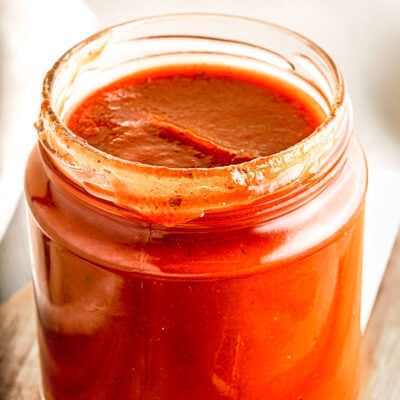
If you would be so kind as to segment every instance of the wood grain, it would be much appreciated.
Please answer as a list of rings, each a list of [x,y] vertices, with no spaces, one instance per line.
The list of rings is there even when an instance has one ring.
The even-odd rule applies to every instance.
[[[361,391],[358,400],[400,400],[400,235],[398,235],[372,314],[363,339],[363,365]],[[39,367],[35,328],[35,315],[32,285],[29,285],[0,306],[0,400],[39,400]]]
[[[4,304],[0,306],[0,400],[36,400],[40,399],[38,390],[39,374],[38,355],[35,331],[35,316],[32,285],[30,285],[20,291]]]
[[[363,347],[363,359],[364,363],[363,378],[363,383],[361,387],[360,400],[400,400],[400,234],[398,234],[386,272],[378,294],[376,302],[364,336]]]

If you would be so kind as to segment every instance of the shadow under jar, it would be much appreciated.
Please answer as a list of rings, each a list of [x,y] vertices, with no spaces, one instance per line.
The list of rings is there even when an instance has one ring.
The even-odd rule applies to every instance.
[[[333,61],[317,46],[297,34],[269,23],[228,16],[206,15],[183,15],[148,18],[109,28],[80,43],[63,55],[44,79],[42,111],[37,124],[38,142],[28,162],[26,176],[26,195],[30,211],[30,228],[42,379],[43,399],[240,400],[284,399],[303,400],[356,399],[358,388],[360,286],[366,169],[363,153],[352,132],[350,103],[343,80]],[[223,153],[225,162],[215,160],[209,165],[157,165],[157,151],[149,163],[124,158],[92,143],[92,137],[76,133],[82,122],[70,123],[82,105],[94,114],[89,98],[117,96],[121,106],[127,96],[109,89],[141,82],[151,86],[162,78],[167,85],[175,80],[178,86],[185,78],[196,82],[168,108],[164,89],[154,96],[169,121],[155,137],[193,148],[210,156]],[[252,120],[236,116],[245,125],[220,141],[220,125],[207,121],[205,133],[172,121],[169,112],[178,117],[188,110],[192,112],[185,121],[202,123],[213,115],[222,115],[219,122],[228,124],[244,107],[242,103],[253,95],[241,89],[232,99],[235,111],[190,90],[198,84],[220,82],[229,80],[234,87],[243,82],[262,91],[275,90],[276,101],[297,106],[297,110],[313,110],[316,123],[308,134],[270,152],[262,150],[264,141],[281,138],[292,117],[278,118],[281,109],[264,111],[274,116],[275,133],[264,132],[261,142],[252,143]],[[124,123],[140,125],[136,119]],[[239,140],[238,147],[228,140]]]

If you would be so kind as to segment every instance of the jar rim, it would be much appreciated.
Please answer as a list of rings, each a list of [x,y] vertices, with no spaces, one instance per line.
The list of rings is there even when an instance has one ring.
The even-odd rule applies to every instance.
[[[250,18],[220,14],[194,13],[184,14],[169,14],[138,19],[122,23],[105,29],[80,42],[69,50],[58,60],[47,74],[43,84],[41,112],[36,126],[39,134],[39,142],[46,150],[57,167],[69,178],[94,196],[114,203],[124,208],[135,211],[154,222],[166,225],[176,225],[203,216],[206,211],[229,209],[249,204],[273,193],[275,194],[317,175],[322,164],[332,157],[333,149],[343,134],[343,129],[339,129],[345,114],[347,98],[341,73],[329,55],[317,45],[305,37],[287,28],[268,22]],[[116,157],[89,145],[87,141],[73,133],[64,123],[54,103],[53,90],[59,74],[66,65],[77,65],[75,73],[79,73],[79,64],[84,62],[84,57],[97,57],[106,46],[110,46],[110,38],[117,30],[132,29],[144,24],[156,25],[160,21],[176,21],[190,18],[195,19],[210,19],[255,25],[276,31],[301,43],[311,50],[326,66],[333,81],[333,94],[327,117],[310,135],[293,145],[277,153],[252,159],[238,164],[208,168],[193,167],[189,168],[174,168],[144,164]],[[85,48],[97,41],[101,42],[98,54],[91,49],[85,52]]]

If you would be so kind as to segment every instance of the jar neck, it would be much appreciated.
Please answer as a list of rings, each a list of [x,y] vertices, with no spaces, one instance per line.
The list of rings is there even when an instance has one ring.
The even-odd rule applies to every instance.
[[[315,172],[311,174],[305,179],[301,179],[291,182],[280,188],[272,190],[252,202],[244,203],[234,207],[222,207],[208,210],[198,217],[173,225],[175,229],[217,228],[222,226],[233,228],[237,226],[242,228],[247,225],[255,225],[267,222],[294,211],[318,196],[329,184],[339,176],[347,162],[349,144],[352,132],[351,105],[348,98],[340,114],[336,115],[335,132],[331,142],[327,142],[325,150],[330,150],[320,159],[316,159]],[[40,153],[48,175],[51,181],[56,182],[70,196],[87,206],[99,211],[129,220],[136,224],[147,226],[152,225],[154,229],[163,229],[168,227],[142,215],[134,210],[115,203],[104,198],[104,196],[94,195],[80,184],[69,179],[54,161],[46,148],[39,143]]]
[[[332,61],[321,49],[300,36],[270,24],[233,17],[194,15],[183,15],[137,21],[106,30],[79,44],[60,59],[45,78],[40,118],[37,124],[40,143],[50,161],[63,176],[101,203],[114,204],[118,209],[154,223],[171,226],[233,214],[248,214],[254,207],[269,210],[282,209],[308,192],[316,191],[340,166],[345,154],[351,130],[350,107],[341,75]],[[281,152],[239,164],[213,168],[168,168],[141,164],[117,158],[92,147],[83,139],[77,136],[65,126],[64,119],[68,109],[83,97],[80,88],[85,81],[96,82],[101,86],[106,76],[112,79],[128,70],[144,68],[149,62],[185,63],[189,55],[205,62],[236,63],[261,72],[277,76],[308,92],[326,110],[327,118],[310,136]],[[216,36],[209,37],[207,19],[212,20]],[[251,31],[253,37],[231,37],[238,30],[244,35]],[[270,43],[257,43],[261,30]],[[120,57],[115,61],[117,49]],[[278,48],[273,48],[276,39]],[[133,50],[137,57],[132,59]],[[142,48],[147,52],[140,54]],[[283,48],[285,53],[278,53]],[[114,71],[112,76],[106,75]]]

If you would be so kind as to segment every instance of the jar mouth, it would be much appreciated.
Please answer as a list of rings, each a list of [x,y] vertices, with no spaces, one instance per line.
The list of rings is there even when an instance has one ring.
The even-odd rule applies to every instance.
[[[304,37],[287,29],[271,23],[242,17],[213,14],[179,14],[152,17],[131,21],[103,30],[79,43],[60,58],[46,75],[43,86],[41,112],[36,126],[39,134],[39,141],[55,165],[63,174],[92,195],[138,213],[153,222],[171,226],[183,223],[203,216],[206,212],[232,209],[250,204],[272,194],[284,193],[289,188],[318,179],[322,169],[333,163],[333,156],[350,131],[347,102],[342,76],[332,59],[318,46]],[[89,145],[86,140],[74,134],[65,124],[65,117],[75,103],[105,84],[130,73],[133,68],[143,69],[151,62],[184,62],[187,52],[201,60],[233,62],[268,70],[305,85],[326,111],[326,119],[306,138],[280,152],[237,164],[207,168],[174,168],[143,164],[116,157]],[[97,87],[82,83],[90,81],[91,73],[96,77]],[[161,54],[154,54],[167,43],[173,43]],[[259,40],[260,33],[264,33],[265,39]],[[211,37],[209,26],[213,27]],[[122,45],[128,48],[122,52]]]

